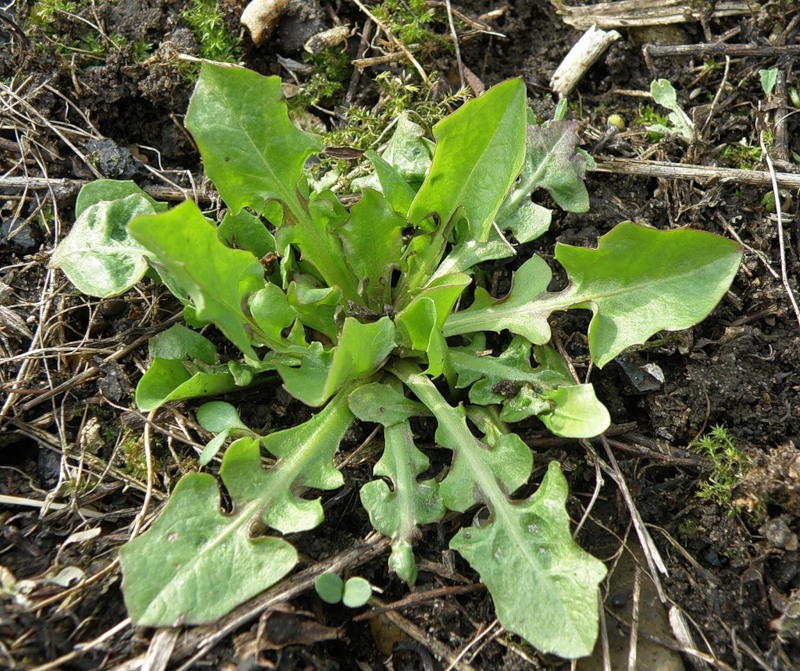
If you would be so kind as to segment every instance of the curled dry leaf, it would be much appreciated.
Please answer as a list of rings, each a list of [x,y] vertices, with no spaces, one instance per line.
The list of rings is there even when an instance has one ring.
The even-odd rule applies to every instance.
[[[289,4],[289,0],[252,0],[243,11],[240,21],[241,25],[245,26],[249,31],[254,44],[259,45],[268,34],[272,32]]]

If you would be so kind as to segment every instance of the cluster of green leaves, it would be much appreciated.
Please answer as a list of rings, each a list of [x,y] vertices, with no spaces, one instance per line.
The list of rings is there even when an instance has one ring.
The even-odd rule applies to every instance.
[[[581,212],[590,206],[583,178],[591,159],[578,149],[577,123],[558,119],[536,126],[526,108],[526,88],[520,80],[507,80],[436,124],[433,142],[405,115],[382,153],[366,152],[376,174],[349,210],[327,188],[311,189],[304,168],[321,146],[319,139],[291,125],[279,82],[239,68],[204,64],[185,120],[228,211],[219,223],[209,221],[192,201],[168,210],[129,182],[99,182],[83,188],[76,205],[77,221],[52,258],[82,291],[102,296],[122,293],[149,272],[157,275],[184,304],[187,326],[175,325],[150,342],[151,366],[137,385],[136,404],[144,411],[174,400],[221,394],[276,375],[291,395],[319,411],[306,423],[262,436],[243,425],[232,405],[217,401],[200,407],[198,420],[222,437],[205,447],[204,464],[229,440],[216,478],[207,472],[184,475],[154,525],[121,549],[125,598],[133,622],[146,626],[209,622],[281,579],[298,563],[297,553],[283,535],[312,529],[324,521],[321,500],[304,493],[336,489],[344,482],[333,458],[352,421],[382,425],[384,452],[359,494],[374,527],[391,539],[390,569],[411,585],[418,575],[412,547],[423,526],[482,505],[487,511],[481,522],[459,529],[449,543],[477,570],[490,591],[502,624],[541,650],[572,658],[590,653],[598,631],[598,588],[606,567],[574,543],[566,510],[567,482],[557,463],[550,463],[536,492],[519,494],[533,473],[533,452],[508,425],[535,417],[558,436],[585,438],[604,432],[611,420],[589,384],[575,381],[567,363],[549,343],[551,314],[573,308],[593,311],[588,336],[591,358],[599,368],[662,329],[683,329],[703,319],[726,292],[740,261],[740,247],[724,238],[688,229],[661,231],[625,222],[600,239],[596,249],[557,244],[554,256],[571,279],[564,291],[550,292],[551,270],[539,255],[522,260],[506,296],[493,296],[476,282],[480,263],[510,257],[549,228],[552,211],[531,201],[531,193],[543,188],[561,208]],[[431,474],[429,456],[416,444],[415,423],[420,416],[434,417],[436,447],[453,455],[448,471]],[[193,328],[214,324],[243,356],[223,362],[211,341]],[[220,484],[227,490],[231,511],[221,510]]]

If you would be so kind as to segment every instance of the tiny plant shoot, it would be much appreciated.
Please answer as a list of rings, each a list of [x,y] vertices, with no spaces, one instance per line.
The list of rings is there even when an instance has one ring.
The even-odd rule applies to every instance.
[[[482,505],[488,513],[480,524],[464,523],[449,543],[477,571],[491,593],[501,624],[542,651],[573,659],[591,653],[598,631],[598,587],[607,569],[573,540],[566,508],[567,482],[557,462],[550,463],[537,489],[530,495],[533,453],[511,426],[534,417],[558,437],[587,438],[603,433],[611,420],[590,384],[577,382],[559,353],[550,346],[550,317],[568,309],[591,310],[588,345],[597,368],[663,329],[685,329],[703,320],[725,293],[740,263],[740,247],[722,237],[688,229],[661,231],[624,221],[598,240],[596,249],[556,244],[555,257],[571,280],[563,291],[548,292],[552,271],[539,255],[521,259],[507,295],[494,296],[479,282],[483,262],[510,257],[548,229],[552,211],[531,201],[531,193],[543,188],[560,208],[581,213],[590,205],[583,178],[592,160],[577,148],[576,122],[557,119],[541,125],[528,123],[525,86],[519,79],[502,82],[437,124],[432,143],[410,119],[402,116],[383,153],[367,152],[375,171],[356,204],[346,208],[329,189],[312,189],[304,168],[321,147],[320,139],[292,126],[277,77],[205,63],[185,119],[227,210],[220,222],[211,221],[190,201],[169,209],[129,182],[100,181],[85,186],[77,200],[75,225],[52,259],[83,292],[99,296],[119,295],[151,272],[184,303],[186,325],[174,325],[150,341],[151,365],[138,384],[135,403],[145,411],[175,400],[219,395],[276,375],[290,394],[317,411],[306,423],[265,435],[249,430],[232,405],[214,400],[199,407],[198,422],[219,436],[204,449],[204,465],[223,452],[218,476],[196,472],[182,477],[163,511],[147,531],[122,547],[123,592],[133,623],[149,626],[210,623],[289,574],[299,557],[284,535],[310,530],[323,522],[323,506],[307,490],[333,490],[344,483],[332,460],[346,431],[355,420],[382,426],[384,451],[359,495],[375,529],[391,539],[389,570],[411,586],[417,575],[413,546],[424,526],[441,520],[447,511],[465,512]],[[213,323],[242,354],[223,361],[211,341],[194,329]],[[434,418],[435,446],[417,444],[413,424],[421,415]],[[430,473],[429,449],[447,450],[451,464],[445,472]],[[221,510],[220,485],[228,492],[232,510]]]

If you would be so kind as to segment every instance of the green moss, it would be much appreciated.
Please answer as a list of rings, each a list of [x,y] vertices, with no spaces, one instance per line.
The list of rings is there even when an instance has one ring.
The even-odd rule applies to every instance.
[[[465,88],[441,99],[434,99],[430,89],[416,85],[401,75],[383,72],[374,79],[380,93],[380,102],[376,108],[353,106],[343,112],[341,125],[323,136],[324,145],[350,147],[363,150],[374,149],[383,141],[389,140],[390,130],[402,112],[410,112],[413,120],[430,133],[433,126],[469,98],[469,90]],[[371,164],[365,159],[355,165],[351,162],[324,157],[313,169],[314,178],[321,179],[323,175],[333,173],[337,176],[337,191],[349,192],[351,180],[371,172]]]
[[[761,160],[762,154],[760,147],[751,145],[743,138],[739,143],[728,143],[721,150],[720,155],[723,165],[739,169],[751,169]]]
[[[226,27],[223,15],[220,10],[218,3],[213,0],[193,0],[190,6],[183,12],[182,16],[192,31],[199,44],[201,57],[222,62],[239,62],[242,57],[242,48],[240,38]]]
[[[36,2],[31,10],[28,20],[30,24],[35,25],[49,32],[57,21],[66,13],[76,13],[81,3],[69,0],[40,0]]]
[[[333,103],[336,97],[343,92],[352,72],[350,61],[345,51],[338,47],[330,47],[308,58],[309,62],[314,67],[314,74],[300,86],[299,92],[290,98],[289,103],[290,113],[304,112],[310,107],[320,105],[324,106]]]
[[[377,111],[363,107],[353,106],[344,112],[345,124],[327,135],[325,139],[328,144],[355,147],[363,149],[373,148],[384,132],[402,113],[407,111],[412,114],[413,120],[428,131],[439,121],[469,98],[469,89],[462,89],[440,99],[434,99],[430,89],[418,86],[405,77],[388,72],[383,72],[374,79],[379,90],[381,103]]]
[[[372,10],[375,16],[385,24],[399,40],[403,42],[412,52],[421,54],[425,57],[436,51],[442,50],[449,51],[453,49],[453,44],[446,25],[447,19],[434,8],[429,6],[426,0],[386,0]]]
[[[748,456],[737,447],[733,438],[724,426],[718,425],[712,428],[710,432],[693,443],[692,447],[697,451],[710,459],[712,466],[712,471],[707,480],[701,484],[697,494],[698,498],[709,500],[728,506],[732,506],[732,491],[752,465]]]

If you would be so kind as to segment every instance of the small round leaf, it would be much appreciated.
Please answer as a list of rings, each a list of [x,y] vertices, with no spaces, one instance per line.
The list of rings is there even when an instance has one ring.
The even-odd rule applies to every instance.
[[[315,589],[320,598],[327,603],[332,604],[336,604],[341,601],[344,588],[343,582],[340,576],[332,573],[324,573],[317,577],[315,581]]]
[[[372,593],[372,588],[369,582],[365,579],[361,577],[353,577],[348,579],[344,586],[344,591],[342,597],[342,601],[344,605],[350,608],[357,608],[365,605],[368,601]]]

